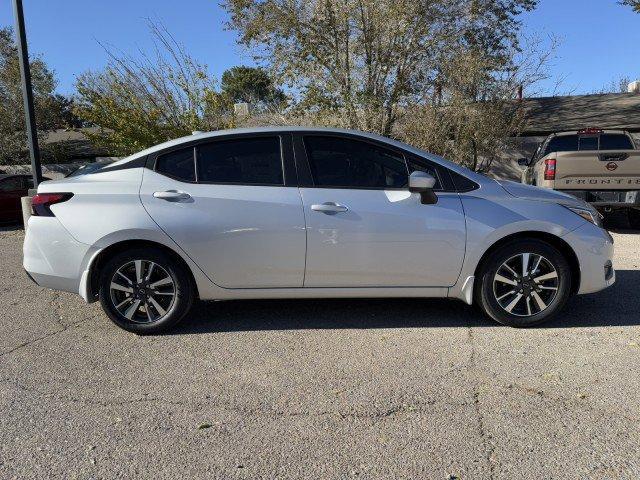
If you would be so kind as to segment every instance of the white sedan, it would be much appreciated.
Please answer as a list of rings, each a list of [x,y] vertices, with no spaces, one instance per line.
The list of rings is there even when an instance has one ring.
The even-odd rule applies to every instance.
[[[392,139],[353,131],[288,127],[222,131],[195,135],[164,143],[87,174],[41,183],[35,196],[24,244],[24,268],[37,285],[80,294],[88,303],[99,299],[107,315],[120,327],[140,334],[155,333],[173,326],[186,316],[195,300],[356,297],[450,297],[477,304],[494,320],[511,326],[535,325],[560,311],[571,294],[586,294],[606,288],[614,282],[613,241],[593,207],[571,196],[522,184],[495,181],[433,155]]]

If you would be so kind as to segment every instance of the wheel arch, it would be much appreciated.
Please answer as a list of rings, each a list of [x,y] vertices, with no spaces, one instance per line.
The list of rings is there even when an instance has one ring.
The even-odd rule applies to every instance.
[[[579,290],[581,279],[580,266],[578,258],[572,247],[560,237],[546,232],[536,231],[523,231],[508,235],[498,240],[489,247],[483,254],[475,269],[475,277],[477,280],[487,260],[492,253],[510,243],[520,240],[529,240],[533,239],[542,241],[549,244],[554,247],[562,253],[568,261],[571,272],[571,293],[575,295]]]
[[[109,259],[122,252],[134,248],[155,248],[165,253],[178,263],[183,266],[189,276],[196,298],[199,298],[198,285],[196,281],[192,270],[186,261],[176,251],[161,243],[150,240],[142,239],[132,239],[119,241],[112,244],[101,250],[92,261],[89,268],[89,277],[87,287],[88,288],[87,297],[91,300],[96,300],[99,289],[99,279],[101,270]]]

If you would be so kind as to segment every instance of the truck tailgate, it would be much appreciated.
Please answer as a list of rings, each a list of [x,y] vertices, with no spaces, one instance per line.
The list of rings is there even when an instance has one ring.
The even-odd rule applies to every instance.
[[[562,152],[556,154],[556,175],[554,188],[561,190],[587,190],[591,189],[598,190],[631,190],[640,189],[640,150],[628,151],[596,151]]]

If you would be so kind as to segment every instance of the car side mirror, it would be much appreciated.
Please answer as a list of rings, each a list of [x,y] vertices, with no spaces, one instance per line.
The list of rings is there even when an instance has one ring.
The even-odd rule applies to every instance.
[[[421,197],[421,204],[433,204],[437,203],[438,199],[433,190],[437,180],[431,175],[425,172],[415,171],[409,176],[409,191],[413,193],[419,193]]]
[[[525,158],[519,158],[517,161],[518,165],[522,167],[526,167],[529,166],[529,159]]]

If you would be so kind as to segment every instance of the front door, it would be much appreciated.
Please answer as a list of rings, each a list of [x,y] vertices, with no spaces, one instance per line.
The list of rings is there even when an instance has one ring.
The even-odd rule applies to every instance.
[[[305,256],[305,224],[301,199],[297,186],[285,186],[281,150],[281,136],[241,137],[225,140],[217,140],[172,151],[161,155],[155,160],[155,171],[145,170],[141,191],[142,202],[152,218],[191,258],[215,284],[228,288],[264,288],[301,287],[303,283]]]
[[[298,145],[296,152],[298,162],[307,162],[313,186],[302,187],[301,191],[307,222],[307,253],[305,287],[445,287],[455,284],[460,272],[465,250],[465,219],[460,198],[456,192],[437,192],[438,202],[433,205],[422,205],[419,195],[408,192],[408,168],[403,153],[361,140],[343,137],[308,135]],[[439,172],[434,168],[430,171],[427,161],[423,168],[410,166],[412,170],[420,169],[427,170],[438,178]],[[442,179],[438,179],[436,190],[442,190]]]

